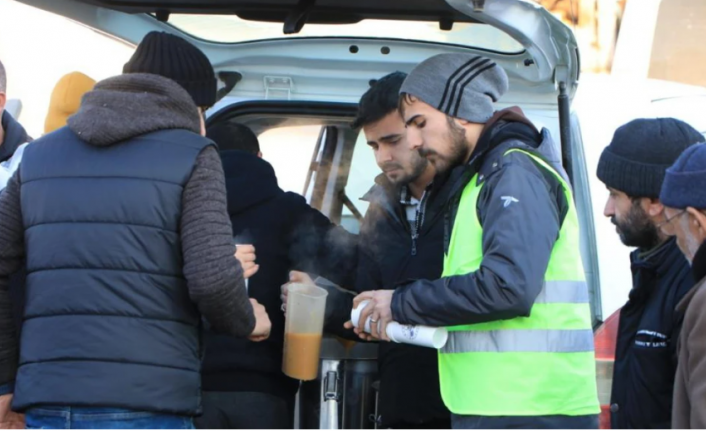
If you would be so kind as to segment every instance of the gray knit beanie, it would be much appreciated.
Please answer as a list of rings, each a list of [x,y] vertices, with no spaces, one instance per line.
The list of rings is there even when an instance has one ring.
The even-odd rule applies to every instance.
[[[490,59],[481,56],[468,54],[439,54],[424,61],[414,68],[402,85],[400,94],[409,94],[428,104],[447,115],[476,123],[485,123],[491,118],[494,112],[493,104],[508,90],[508,79],[504,70]]]

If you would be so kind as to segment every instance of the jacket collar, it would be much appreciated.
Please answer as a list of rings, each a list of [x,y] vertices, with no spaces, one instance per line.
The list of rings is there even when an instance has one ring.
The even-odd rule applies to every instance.
[[[654,249],[647,252],[639,250],[633,251],[630,256],[633,269],[644,269],[652,271],[660,276],[671,271],[675,264],[681,263],[685,258],[678,246],[675,237],[672,237]]]
[[[371,188],[361,199],[362,200],[378,206],[391,216],[396,221],[404,225],[403,220],[406,217],[403,213],[400,202],[400,187],[393,185],[384,174],[380,174],[375,179],[375,183]]]

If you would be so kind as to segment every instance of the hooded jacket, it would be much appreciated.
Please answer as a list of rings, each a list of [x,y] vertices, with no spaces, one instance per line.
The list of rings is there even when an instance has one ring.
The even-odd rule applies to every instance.
[[[22,411],[38,405],[59,405],[116,408],[194,416],[200,410],[200,331],[201,313],[218,329],[240,337],[251,334],[255,321],[244,287],[242,271],[233,254],[221,164],[213,143],[199,135],[200,125],[197,109],[188,94],[173,81],[154,75],[133,74],[106,79],[87,95],[79,112],[69,120],[69,125],[43,137],[27,147],[21,166],[0,198],[0,383],[15,380],[13,408]],[[7,296],[7,278],[27,256],[27,288],[17,372],[17,350]]]
[[[284,314],[281,309],[280,287],[288,281],[289,270],[296,270],[318,274],[344,285],[351,282],[345,278],[347,274],[352,274],[356,266],[356,240],[354,236],[334,225],[319,211],[309,206],[303,197],[295,193],[285,192],[279,187],[273,167],[266,161],[254,155],[235,150],[221,151],[228,196],[228,211],[233,228],[234,243],[254,245],[260,270],[249,280],[249,296],[256,299],[267,309],[272,325],[270,339],[257,343],[210,331],[206,331],[203,370],[203,387],[205,391],[244,392],[264,392],[292,400],[298,389],[298,382],[281,373],[284,336]]]

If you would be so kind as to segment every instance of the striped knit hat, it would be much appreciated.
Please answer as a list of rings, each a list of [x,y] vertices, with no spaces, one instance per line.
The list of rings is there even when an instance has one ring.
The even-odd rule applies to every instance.
[[[424,61],[414,68],[402,85],[400,94],[407,94],[413,96],[452,117],[463,119],[476,123],[486,123],[492,116],[494,111],[493,104],[508,90],[508,79],[504,70],[490,59],[480,56],[468,54],[439,54]]]

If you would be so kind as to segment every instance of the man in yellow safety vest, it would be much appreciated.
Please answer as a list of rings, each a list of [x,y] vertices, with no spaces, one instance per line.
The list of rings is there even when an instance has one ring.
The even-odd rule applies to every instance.
[[[371,337],[386,340],[385,327],[390,321],[448,327],[449,341],[439,352],[439,375],[443,400],[452,413],[453,428],[597,428],[599,411],[595,375],[595,364],[589,298],[579,247],[579,227],[570,184],[559,161],[558,151],[547,130],[538,131],[517,106],[495,112],[493,105],[509,88],[505,71],[490,59],[470,54],[440,54],[424,61],[413,70],[401,88],[400,108],[407,127],[408,143],[435,164],[447,200],[444,272],[439,280],[417,280],[395,290],[368,291],[356,297],[356,303],[371,300],[361,316],[361,323],[370,316],[373,322]]]

